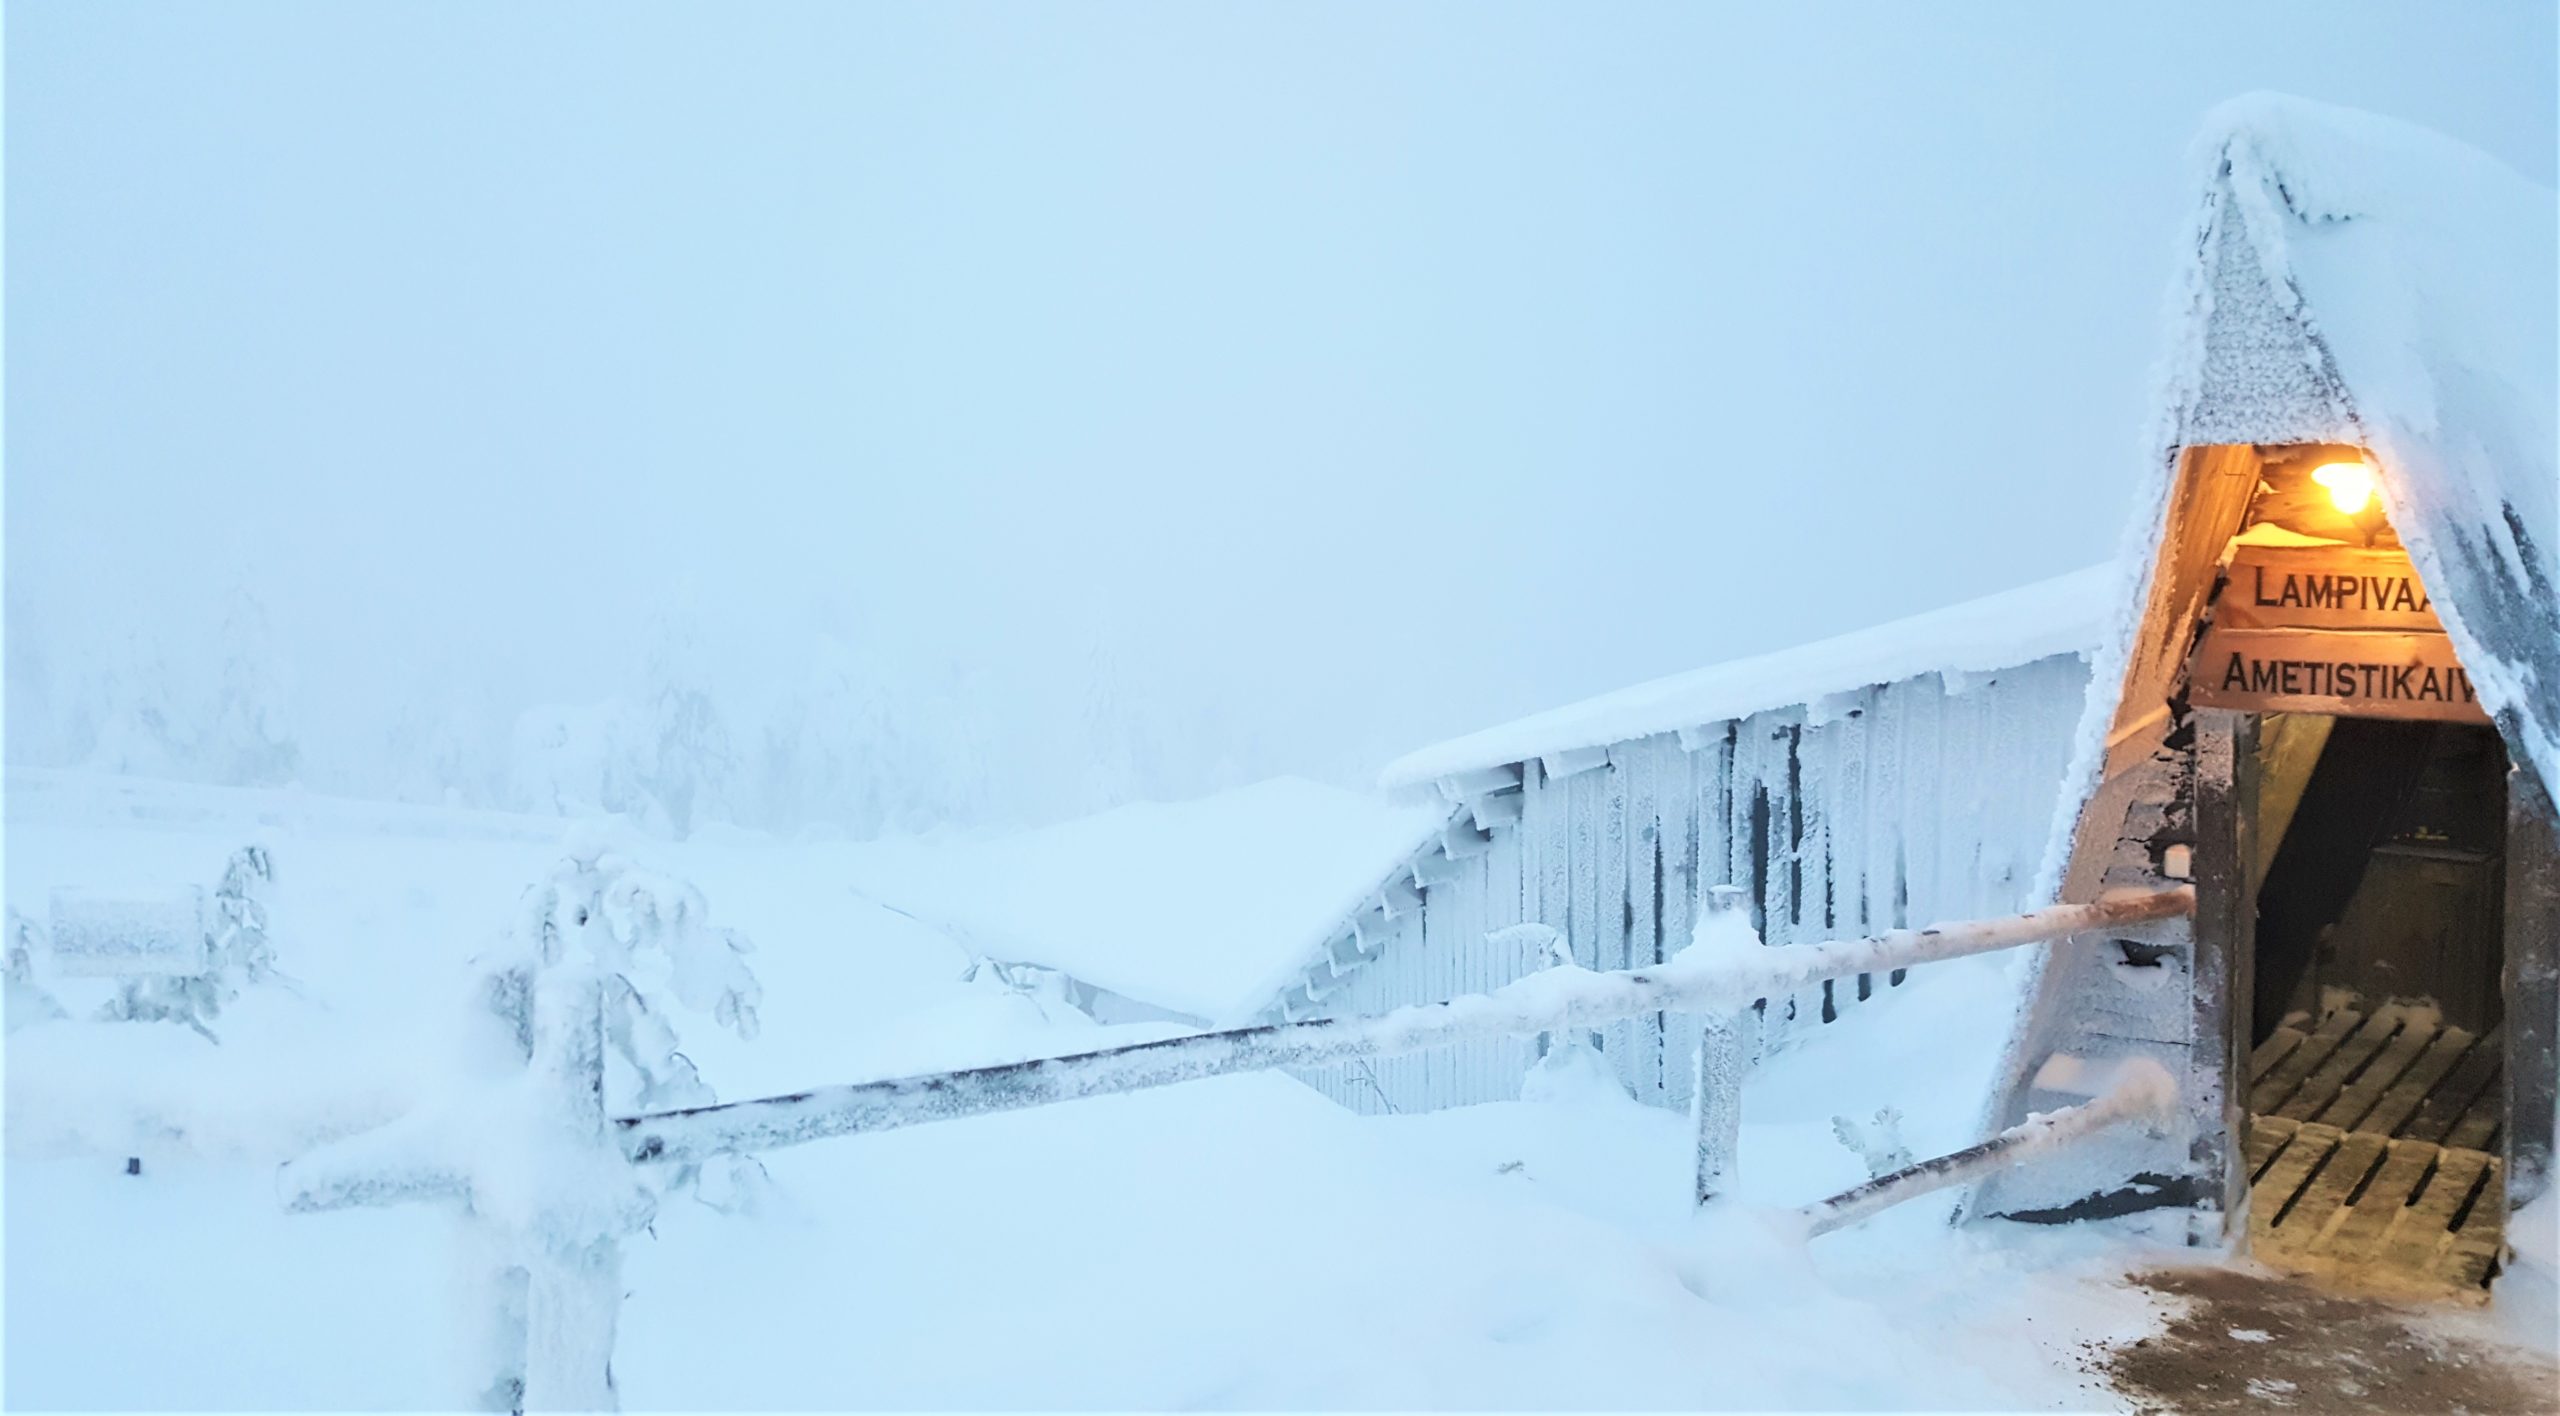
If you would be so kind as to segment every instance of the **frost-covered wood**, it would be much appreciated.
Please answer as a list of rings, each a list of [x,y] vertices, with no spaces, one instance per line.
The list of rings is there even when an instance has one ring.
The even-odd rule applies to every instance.
[[[1741,1120],[1741,1093],[1747,1065],[1742,1018],[1735,1012],[1709,1012],[1699,1015],[1691,1078],[1690,1114],[1695,1153],[1693,1200],[1703,1206],[1725,1192],[1737,1169]],[[1701,962],[1713,959],[1717,948],[1746,951],[1761,943],[1749,929],[1743,891],[1730,885],[1711,888],[1690,946]],[[1726,957],[1748,959],[1747,952],[1735,952]]]
[[[2107,1128],[2130,1122],[2156,1122],[2177,1104],[2178,1088],[2166,1070],[2147,1058],[2129,1062],[2109,1090],[2092,1101],[2031,1117],[1974,1146],[1905,1167],[1806,1208],[1810,1234],[1817,1236],[1858,1222],[1892,1206],[2046,1156]]]
[[[1737,1168],[1741,1114],[1741,1083],[1747,1065],[1740,1021],[1733,1014],[1708,1013],[1701,1016],[1693,1069],[1691,1112],[1695,1151],[1694,1202],[1706,1205],[1725,1191]]]
[[[1667,1011],[1729,1012],[1754,998],[1780,996],[1826,979],[1908,967],[2095,931],[2119,932],[2191,912],[2194,891],[2182,887],[1998,918],[1780,950],[1757,950],[1748,958],[1692,953],[1646,969],[1604,972],[1577,967],[1551,969],[1482,994],[1365,1017],[1239,1029],[969,1070],[828,1087],[782,1096],[618,1121],[623,1152],[636,1162],[695,1163],[729,1151],[758,1150],[1162,1086],[1237,1072],[1312,1066],[1411,1053],[1487,1037],[1585,1029],[1617,1019]]]
[[[1488,790],[1512,806],[1475,813],[1493,837],[1486,856],[1452,862],[1423,882],[1422,929],[1394,932],[1338,990],[1296,1016],[1352,1016],[1499,985],[1534,969],[1535,961],[1483,943],[1484,933],[1530,918],[1563,930],[1585,968],[1622,970],[1667,957],[1681,946],[1702,890],[1717,883],[1739,885],[1768,944],[1781,947],[1940,919],[1981,917],[2023,907],[2049,828],[2086,687],[2086,665],[2068,651],[2002,667],[1981,648],[1970,673],[1935,673],[1822,695],[1820,701],[1610,744],[1603,762],[1548,763],[1536,755],[1481,777],[1441,781],[1442,791]],[[1522,1069],[1516,1046],[1504,1040],[1429,1059],[1311,1070],[1305,1078],[1355,1110],[1418,1110],[1509,1098]],[[1603,1030],[1604,1057],[1633,1096],[1682,1110],[1690,1100],[1695,1021],[1673,1013],[1623,1021]],[[1754,1010],[1751,1047],[1781,1046],[1891,991],[1891,973],[1818,983]]]

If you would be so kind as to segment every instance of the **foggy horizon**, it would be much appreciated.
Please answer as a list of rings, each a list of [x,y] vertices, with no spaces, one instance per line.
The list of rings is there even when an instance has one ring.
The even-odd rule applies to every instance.
[[[2549,10],[2184,6],[2143,13],[1834,6],[1783,14],[1633,5],[1580,15],[1124,6],[1021,14],[780,6],[727,12],[278,7],[193,10],[27,7],[10,24],[7,759],[517,807],[528,714],[575,740],[603,705],[704,694],[727,746],[727,816],[780,828],[1011,824],[1293,772],[1364,789],[1394,754],[1588,695],[2006,589],[2107,559],[2127,513],[2177,242],[2195,207],[2190,137],[2214,103],[2268,87],[2416,121],[2553,182],[2554,24]],[[289,758],[141,747],[110,719],[149,699],[187,731],[241,713],[291,741]],[[821,772],[802,759],[818,719],[850,757]]]

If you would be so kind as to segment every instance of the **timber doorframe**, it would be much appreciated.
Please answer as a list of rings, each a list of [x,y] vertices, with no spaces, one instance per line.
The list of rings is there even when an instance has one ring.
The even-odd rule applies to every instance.
[[[2509,756],[2501,984],[2506,1031],[2504,1156],[2510,1213],[2541,1194],[2550,1182],[2554,1147],[2555,1106],[2560,1100],[2560,1041],[2554,1030],[2560,1023],[2560,819],[2555,819],[2554,804],[2533,770]]]
[[[2191,1142],[2190,1158],[2205,1194],[2219,1198],[2213,1221],[2220,1230],[2192,1235],[2197,1242],[2213,1243],[2247,1233],[2251,1174],[2246,1154],[2249,1035],[2254,985],[2257,715],[2236,710],[2195,709],[2195,883],[2197,891],[2191,983],[2193,1028],[2189,1057],[2191,1112],[2201,1122]]]

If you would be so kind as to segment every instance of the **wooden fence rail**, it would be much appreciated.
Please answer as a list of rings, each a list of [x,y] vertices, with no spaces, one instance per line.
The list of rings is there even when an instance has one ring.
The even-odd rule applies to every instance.
[[[1174,1084],[1211,1076],[1390,1056],[1492,1035],[1528,1036],[1663,1011],[1729,1016],[1758,998],[1782,996],[1825,979],[1882,972],[2093,932],[2122,931],[2192,912],[2193,887],[2181,886],[1988,920],[1893,932],[1871,938],[1768,949],[1747,963],[1676,960],[1644,969],[1603,972],[1564,967],[1532,975],[1491,993],[1404,1008],[1376,1016],[1251,1027],[975,1069],[844,1085],[616,1120],[622,1152],[634,1163],[695,1162],[723,1152],[753,1151]]]
[[[524,1086],[493,1094],[482,1114],[424,1112],[290,1162],[279,1174],[280,1198],[297,1211],[456,1198],[468,1204],[498,1255],[482,1278],[493,1310],[488,1399],[519,1410],[596,1410],[617,1403],[610,1365],[622,1293],[621,1244],[653,1211],[634,1166],[699,1163],[719,1156],[1156,1087],[1225,1074],[1389,1056],[1486,1036],[1564,1032],[1649,1013],[1696,1012],[1709,1018],[1697,1063],[1697,1198],[1712,1198],[1733,1170],[1742,1070],[1737,1018],[1755,998],[1779,998],[1825,979],[1886,971],[2088,933],[2121,936],[2194,909],[2189,886],[1862,939],[1774,948],[1692,949],[1657,967],[1611,972],[1559,966],[1492,992],[1378,1015],[1216,1032],[991,1067],[829,1087],[775,1097],[622,1118],[604,1112],[607,1030],[599,947],[564,948],[532,977]],[[2045,1148],[2136,1114],[2148,1093],[2125,1093],[2046,1126],[2040,1137],[2000,1137],[1965,1164],[1988,1164],[2035,1141]],[[1889,1177],[1829,1202],[1816,1226],[1839,1224],[1940,1183],[1954,1170]],[[570,928],[587,933],[605,926],[582,910]]]

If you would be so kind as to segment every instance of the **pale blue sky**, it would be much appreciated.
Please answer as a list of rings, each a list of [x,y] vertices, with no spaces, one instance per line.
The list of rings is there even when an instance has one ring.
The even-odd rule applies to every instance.
[[[590,697],[630,667],[636,613],[688,580],[745,680],[780,671],[809,622],[855,616],[942,645],[1044,733],[1040,684],[1102,636],[1142,696],[1226,706],[1252,768],[1329,770],[1621,684],[1990,591],[2094,561],[2115,545],[2176,236],[2191,207],[2183,150],[2203,110],[2238,91],[2276,87],[2425,122],[2553,180],[2556,40],[2551,5],[609,5],[69,5],[15,3],[7,27],[8,628],[69,653],[138,624],[180,625],[241,565],[273,601],[310,720],[349,735],[436,677],[469,676],[507,703]]]

